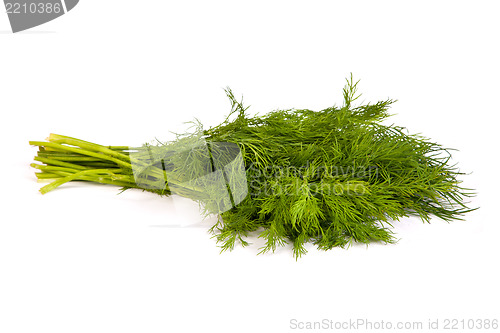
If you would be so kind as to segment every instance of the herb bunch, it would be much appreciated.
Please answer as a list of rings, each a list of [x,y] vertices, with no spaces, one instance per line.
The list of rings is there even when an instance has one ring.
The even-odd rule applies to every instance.
[[[389,99],[372,104],[356,106],[358,82],[354,82],[351,76],[343,90],[343,105],[330,107],[319,111],[304,109],[276,110],[261,116],[250,116],[242,101],[238,101],[230,89],[225,89],[232,107],[229,117],[218,126],[205,130],[200,125],[194,133],[177,137],[176,141],[144,146],[151,157],[151,149],[160,148],[168,151],[169,163],[160,162],[141,158],[141,150],[124,146],[103,146],[68,137],[51,134],[47,142],[33,141],[29,143],[41,147],[35,160],[44,164],[31,164],[42,172],[37,173],[38,179],[49,179],[53,181],[40,190],[45,193],[69,181],[79,180],[118,185],[124,189],[141,188],[162,195],[179,194],[200,202],[204,206],[206,214],[218,213],[218,222],[210,229],[223,250],[232,250],[237,242],[244,246],[249,244],[246,239],[255,231],[267,242],[260,253],[273,251],[289,242],[293,244],[293,254],[297,258],[306,253],[305,244],[311,242],[323,250],[346,246],[354,242],[367,243],[374,241],[390,243],[396,239],[390,229],[392,222],[404,217],[417,216],[428,223],[435,216],[447,221],[458,219],[471,210],[463,201],[473,193],[461,186],[458,177],[462,174],[454,165],[450,165],[450,150],[421,136],[408,134],[405,128],[381,123],[389,116],[388,109],[395,102]],[[213,171],[197,162],[214,158],[210,150],[198,149],[196,143],[201,139],[213,144],[222,142],[238,146],[243,159],[248,193],[243,200],[229,210],[219,211],[221,197],[202,184],[188,181]],[[145,183],[162,181],[164,170],[168,170],[168,182],[161,188],[144,186]],[[133,164],[141,166],[143,182],[138,182],[133,170]],[[229,161],[233,155],[229,151],[220,158]]]

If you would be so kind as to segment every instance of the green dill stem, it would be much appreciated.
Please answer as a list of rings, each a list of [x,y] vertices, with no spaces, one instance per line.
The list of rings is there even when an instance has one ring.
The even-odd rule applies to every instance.
[[[111,150],[103,146],[89,143],[85,141],[58,136],[53,140],[57,142],[48,142],[30,141],[31,145],[65,151],[93,157],[110,161],[132,173],[132,166],[130,162],[130,157]],[[121,172],[121,170],[116,168],[111,169],[107,168],[89,169],[84,167],[82,170],[79,165],[76,169],[74,164],[58,160],[56,161],[49,158],[38,157],[38,160],[42,159],[42,163],[59,165],[62,169],[53,169],[57,167],[41,166],[37,164],[32,164],[32,167],[42,170],[51,171],[64,171],[72,173],[72,175],[59,179],[50,184],[43,187],[40,192],[44,194],[67,182],[72,180],[86,178],[85,180],[91,180],[94,176],[96,182],[101,182],[96,179],[102,179],[102,177],[95,176],[98,172],[112,174],[115,180],[118,176],[113,172]],[[168,177],[169,186],[175,185],[178,194],[189,193],[203,192],[203,189],[195,186],[191,186],[181,185],[181,182],[171,176]],[[155,167],[149,169],[150,175],[160,179],[165,179],[163,170]],[[134,176],[127,176],[128,187],[139,187],[135,182]],[[75,145],[79,144],[83,146],[78,148],[64,145],[58,142],[63,142]],[[146,185],[153,184],[150,180],[142,180]],[[135,162],[145,165],[143,162],[132,159]],[[93,149],[94,151],[87,150],[82,147],[87,147]],[[85,169],[92,172],[78,172]],[[114,156],[106,155],[110,153]],[[51,138],[55,136],[51,134]],[[134,183],[134,186],[129,185]]]
[[[132,157],[123,154],[100,145],[96,144],[90,142],[56,134],[50,134],[48,138],[50,142],[29,141],[31,145],[48,147],[72,152],[108,160],[128,169],[132,170],[132,163],[143,166],[148,166],[147,164]],[[162,170],[158,168],[151,168],[150,171],[152,176],[162,179],[164,175]],[[180,181],[171,176],[168,181],[180,184]],[[203,189],[194,187],[191,190],[200,191]],[[81,148],[70,147],[63,144],[76,146]]]
[[[104,154],[115,158],[130,163],[134,159],[121,153],[115,150],[107,148],[107,147],[86,141],[56,134],[51,133],[49,136],[48,141],[51,142],[76,146],[89,151],[99,152]],[[132,162],[138,162],[137,160]]]
[[[133,176],[128,175],[116,174],[116,169],[101,169],[81,170],[62,167],[41,165],[33,163],[31,166],[42,171],[41,175],[45,172],[58,175],[56,178],[62,178],[59,183],[54,184],[52,187],[47,185],[45,190],[40,192],[44,194],[69,181],[74,180],[83,180],[129,187],[138,187],[134,180]],[[93,171],[90,173],[82,173],[82,171]]]
[[[63,167],[67,167],[76,169],[83,170],[88,169],[88,167],[78,165],[71,163],[66,162],[58,160],[54,160],[49,158],[45,158],[36,156],[35,158],[34,156],[34,160],[44,163],[48,165],[55,165]]]
[[[74,170],[64,168],[38,165],[39,164],[32,164],[32,167],[44,171],[41,173],[36,173],[38,179],[54,179],[54,182],[43,187],[40,191],[43,195],[44,194],[67,182],[74,180],[79,180],[88,181],[119,186],[129,188],[142,188],[137,186],[133,177],[125,175],[117,175],[104,169],[86,170],[87,171],[93,171],[90,173],[86,173]],[[175,193],[187,197],[199,197],[197,191],[184,187],[177,186],[174,184],[169,184],[169,187],[176,189]],[[52,172],[46,174],[43,172]]]
[[[50,172],[55,171],[61,171],[65,172],[74,173],[79,172],[84,170],[80,170],[66,167],[55,166],[39,165],[41,164],[32,163],[30,166],[36,169],[42,170],[43,172],[48,171]]]
[[[44,194],[50,191],[67,182],[74,180],[79,179],[83,176],[94,175],[101,173],[110,173],[105,169],[96,169],[94,170],[88,170],[80,171],[76,173],[72,174],[60,179],[56,180],[53,182],[43,187],[39,190],[42,194]]]
[[[61,144],[52,142],[34,141],[29,141],[29,145],[49,147],[69,151],[80,154],[94,157],[111,161],[117,164],[127,168],[131,169],[131,164],[123,160],[107,155],[103,153],[98,153],[94,151],[90,151],[80,148],[66,146]]]
[[[37,178],[41,180],[44,179],[44,180],[49,179],[61,178],[62,176],[58,174],[54,173],[46,172],[36,172],[35,174]]]
[[[45,158],[35,157],[34,160],[44,163],[48,166],[57,166],[64,167],[77,170],[102,169],[112,170],[115,173],[122,173],[125,171],[121,168],[117,168],[115,164],[99,163],[93,162],[89,164],[84,165],[80,165],[63,161],[50,159],[51,158]]]
[[[95,177],[97,176],[88,176],[82,175],[74,180],[79,180],[99,183],[104,184],[114,185],[129,188],[135,188],[136,186],[135,182],[126,181],[122,181],[114,180],[108,177],[101,176]],[[72,174],[70,173],[59,171],[53,171],[53,173],[49,173],[43,172],[39,173],[35,173],[38,179],[42,181],[43,180],[50,180],[54,181],[68,176]]]
[[[102,161],[102,159],[88,156],[84,156],[79,154],[48,154],[44,152],[39,151],[37,155],[44,158],[49,158],[53,160],[58,160],[70,162],[95,162]]]

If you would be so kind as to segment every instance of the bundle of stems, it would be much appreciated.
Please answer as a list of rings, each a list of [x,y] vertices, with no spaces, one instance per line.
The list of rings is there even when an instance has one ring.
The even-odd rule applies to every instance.
[[[294,256],[298,258],[306,252],[305,244],[311,242],[323,250],[346,246],[354,242],[366,243],[377,241],[389,243],[396,239],[390,229],[392,223],[403,217],[417,216],[428,223],[433,216],[449,221],[462,218],[470,210],[463,199],[472,196],[471,190],[460,186],[459,176],[463,175],[455,165],[450,165],[450,150],[419,135],[408,134],[405,128],[381,123],[389,116],[387,110],[394,101],[386,100],[371,104],[356,106],[358,82],[354,82],[351,76],[343,90],[344,101],[341,107],[334,106],[318,111],[303,109],[276,110],[261,116],[249,116],[243,102],[237,100],[230,89],[225,89],[232,107],[228,117],[218,126],[204,130],[200,124],[193,133],[178,137],[175,141],[136,148],[125,146],[104,146],[66,136],[51,134],[46,141],[31,141],[39,150],[35,160],[43,164],[33,163],[38,179],[52,181],[39,190],[46,193],[69,181],[88,181],[119,186],[123,189],[140,188],[162,195],[178,194],[200,202],[205,208],[206,214],[218,214],[219,220],[210,230],[221,245],[222,250],[232,250],[237,242],[244,246],[248,245],[246,238],[256,230],[267,241],[261,252],[275,251],[277,247],[292,242]],[[220,209],[223,198],[203,183],[191,181],[216,170],[199,161],[214,159],[211,150],[193,148],[199,140],[209,143],[224,142],[238,147],[244,164],[246,196],[237,202],[232,201],[231,209]],[[154,147],[168,151],[168,158],[150,159],[151,151]],[[226,163],[235,156],[228,153]],[[142,171],[138,179],[137,168]]]
[[[126,146],[104,146],[71,137],[55,134],[50,134],[46,141],[29,141],[30,145],[38,146],[39,150],[34,160],[44,164],[31,163],[31,166],[41,171],[34,174],[40,180],[51,181],[51,183],[41,188],[40,192],[44,194],[70,181],[80,180],[120,186],[125,189],[134,188],[144,188],[143,186],[139,186],[133,173],[133,164],[141,165],[141,161],[137,159],[137,155],[130,157],[131,153],[136,152],[140,149]],[[164,170],[154,165],[147,165],[149,175],[153,177],[164,178]],[[147,190],[163,195],[171,195],[169,184],[165,184],[164,188]],[[197,190],[192,188],[184,188],[186,195]]]

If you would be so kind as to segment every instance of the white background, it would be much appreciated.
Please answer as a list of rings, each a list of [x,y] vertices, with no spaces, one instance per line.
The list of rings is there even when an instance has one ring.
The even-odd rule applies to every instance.
[[[441,327],[446,319],[500,319],[498,257],[498,167],[499,20],[498,1],[96,1],[82,0],[72,11],[58,19],[20,34],[11,34],[7,14],[0,13],[1,206],[0,217],[0,332],[290,332],[292,319],[302,322],[327,320],[418,321],[438,320]],[[289,246],[269,255],[255,255],[263,242],[252,238],[253,246],[222,254],[207,232],[214,219],[202,221],[195,204],[131,190],[117,196],[117,187],[70,183],[42,197],[30,165],[37,149],[28,145],[28,140],[42,140],[52,132],[110,145],[137,145],[157,137],[163,139],[195,116],[208,126],[221,122],[230,109],[222,88],[229,86],[252,105],[250,111],[264,113],[277,108],[324,108],[342,102],[341,88],[350,72],[359,79],[364,101],[397,98],[391,121],[455,149],[454,160],[467,175],[463,185],[478,190],[470,205],[482,208],[466,216],[466,220],[448,223],[435,219],[428,225],[416,219],[405,219],[394,225],[399,242],[394,245],[374,244],[322,252],[311,246],[303,258],[295,262]]]

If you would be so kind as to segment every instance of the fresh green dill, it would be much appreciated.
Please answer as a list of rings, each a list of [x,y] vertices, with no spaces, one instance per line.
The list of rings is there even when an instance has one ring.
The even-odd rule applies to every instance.
[[[306,252],[305,244],[311,242],[323,250],[346,246],[354,242],[365,243],[376,241],[390,243],[395,239],[390,227],[393,222],[408,216],[417,216],[428,223],[433,216],[449,221],[462,218],[470,209],[463,200],[473,195],[471,190],[461,187],[459,178],[462,174],[454,165],[450,165],[450,151],[422,136],[409,134],[405,128],[381,123],[389,116],[388,109],[395,102],[389,99],[372,104],[355,106],[354,102],[358,99],[357,84],[350,76],[343,90],[344,104],[317,111],[305,109],[276,110],[261,116],[250,116],[242,101],[238,101],[230,89],[225,89],[231,104],[231,113],[220,125],[205,130],[199,124],[193,134],[179,135],[176,141],[136,148],[105,146],[51,133],[48,142],[30,141],[40,148],[35,160],[43,164],[31,164],[42,172],[35,173],[40,180],[53,180],[40,190],[43,194],[69,181],[89,181],[120,186],[124,189],[141,188],[162,195],[179,194],[200,202],[204,206],[206,214],[219,214],[218,222],[210,229],[223,250],[231,250],[238,243],[244,246],[248,245],[247,239],[251,232],[257,232],[266,242],[260,253],[269,252],[290,242],[293,246],[293,254],[297,258]],[[222,190],[210,176],[231,163],[238,151],[242,155],[241,165],[233,165],[233,172],[223,172],[225,185]],[[246,187],[245,196],[238,199],[236,191],[231,192],[233,184]],[[244,180],[235,176],[240,166],[244,171]],[[222,197],[227,190],[232,194],[228,197]],[[215,167],[214,160],[221,165]]]

